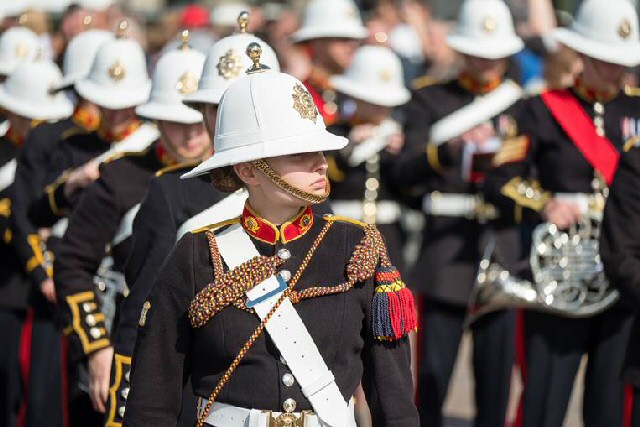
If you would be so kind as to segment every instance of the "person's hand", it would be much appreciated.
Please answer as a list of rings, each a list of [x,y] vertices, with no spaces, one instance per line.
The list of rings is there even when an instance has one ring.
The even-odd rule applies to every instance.
[[[110,373],[114,351],[113,347],[108,347],[99,350],[91,354],[88,359],[89,375],[89,393],[93,409],[101,413],[105,412],[108,395],[110,379]]]
[[[580,221],[582,217],[582,214],[578,205],[574,203],[562,200],[552,199],[545,204],[542,213],[543,220],[556,225],[559,229],[566,229]]]
[[[404,134],[400,132],[392,135],[387,138],[387,143],[386,150],[390,153],[395,155],[399,154],[404,144]]]
[[[85,188],[99,177],[99,163],[96,161],[91,161],[72,171],[67,178],[64,187],[64,195],[69,200],[81,189]]]
[[[53,278],[46,278],[40,285],[40,289],[42,293],[45,297],[50,303],[55,304],[57,301],[55,288]]]
[[[490,139],[496,136],[495,130],[490,123],[483,123],[471,129],[460,136],[451,141],[452,144],[458,148],[465,144],[470,143],[475,144],[481,147]]]
[[[357,125],[352,128],[349,134],[348,138],[350,143],[355,144],[359,144],[363,142],[372,136],[376,130],[376,126],[371,124],[364,124],[362,125]]]

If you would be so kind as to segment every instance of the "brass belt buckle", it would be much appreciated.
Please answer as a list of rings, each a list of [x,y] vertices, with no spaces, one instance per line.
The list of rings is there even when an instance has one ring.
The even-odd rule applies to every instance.
[[[291,413],[282,413],[276,416],[270,411],[263,411],[269,418],[268,427],[305,427],[307,414],[311,411],[303,411],[298,415]]]

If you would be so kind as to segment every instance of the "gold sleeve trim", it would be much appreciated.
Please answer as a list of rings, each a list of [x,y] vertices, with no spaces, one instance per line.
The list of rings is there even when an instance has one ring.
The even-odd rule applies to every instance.
[[[55,199],[55,194],[56,190],[61,184],[65,183],[70,173],[70,170],[67,170],[54,182],[46,187],[45,191],[47,194],[50,207],[53,213],[58,216],[63,216],[66,214],[66,210],[61,208],[57,206]]]
[[[118,399],[117,395],[121,388],[123,376],[128,384],[127,376],[128,377],[124,370],[130,370],[132,359],[133,358],[119,354],[115,354],[114,378],[114,382],[109,389],[109,400],[110,400],[108,417],[105,426],[108,427],[122,427],[122,417],[119,413],[118,403]],[[126,403],[126,396],[128,392],[123,395],[123,399]],[[126,408],[126,404],[122,408]]]
[[[624,153],[629,151],[636,146],[640,145],[640,136],[633,136],[625,141],[623,148]]]
[[[83,348],[84,353],[88,354],[103,348],[108,347],[110,343],[104,323],[104,315],[98,311],[98,306],[95,300],[94,292],[90,291],[86,291],[69,296],[66,299],[72,314],[72,326],[73,330],[79,338]]]
[[[441,174],[445,171],[440,161],[438,151],[439,147],[438,145],[429,143],[426,150],[427,156],[427,160],[430,167],[438,173]]]
[[[45,262],[45,254],[46,248],[40,236],[36,234],[27,235],[27,244],[31,247],[33,255],[26,264],[26,269],[27,273],[31,273],[36,268],[40,266],[44,268],[48,278],[53,278],[53,273],[52,262]],[[47,256],[53,257],[51,253],[47,251]],[[49,258],[48,261],[52,261]]]
[[[532,180],[530,181],[524,180],[520,177],[515,177],[502,187],[501,192],[503,195],[513,200],[517,205],[537,211],[541,211],[545,204],[551,197],[550,193],[543,191],[538,181]]]

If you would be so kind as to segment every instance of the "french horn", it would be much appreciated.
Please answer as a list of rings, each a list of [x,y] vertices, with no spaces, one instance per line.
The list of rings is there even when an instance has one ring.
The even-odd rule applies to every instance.
[[[605,310],[616,302],[619,297],[618,291],[610,287],[603,268],[599,253],[599,239],[601,214],[586,213],[580,221],[566,230],[561,230],[553,224],[545,223],[538,225],[533,232],[529,261],[533,280],[527,280],[512,274],[496,260],[496,244],[494,238],[489,244],[481,261],[474,288],[469,303],[468,325],[487,313],[506,308],[523,308],[541,311],[572,318],[590,317]]]

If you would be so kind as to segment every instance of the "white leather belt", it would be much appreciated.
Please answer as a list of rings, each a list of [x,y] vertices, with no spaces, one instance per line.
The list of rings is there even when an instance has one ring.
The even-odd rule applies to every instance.
[[[54,236],[61,239],[64,235],[68,226],[68,217],[64,217],[59,220],[52,226],[51,231],[52,236]]]
[[[601,214],[604,209],[604,197],[601,195],[593,193],[556,193],[554,196],[557,200],[569,202],[576,204],[579,207],[580,211],[583,215],[588,213],[595,214]]]
[[[354,418],[349,412],[348,406],[337,385],[334,377],[324,360],[306,327],[289,298],[285,298],[270,318],[265,327],[272,340],[280,352],[298,383],[304,396],[308,399],[317,414],[330,427],[348,427],[355,426]],[[235,224],[216,235],[220,255],[230,269],[260,255],[252,241],[240,225]],[[247,307],[254,308],[257,315],[264,320],[287,287],[287,283],[280,277],[272,276],[247,291]],[[289,250],[282,249],[278,255],[285,260],[290,256]]]
[[[497,212],[494,206],[484,203],[479,196],[468,194],[460,194],[433,192],[426,195],[423,200],[423,211],[429,215],[438,216],[463,217],[471,219],[475,218],[480,219],[493,219],[497,218]]]
[[[382,201],[375,202],[376,212],[376,224],[392,224],[400,219],[402,212],[401,208],[398,203],[391,201]],[[362,220],[364,216],[364,203],[361,201],[337,200],[331,200],[331,207],[334,213],[334,214],[360,220]]]
[[[313,412],[307,411],[286,413],[244,408],[218,402],[214,402],[211,411],[204,422],[215,427],[271,427],[275,426],[308,427],[330,427],[325,423]],[[198,413],[200,415],[204,404],[206,403],[206,399],[200,397],[198,400],[199,404]],[[351,412],[353,415],[353,405],[352,402],[349,406]]]

